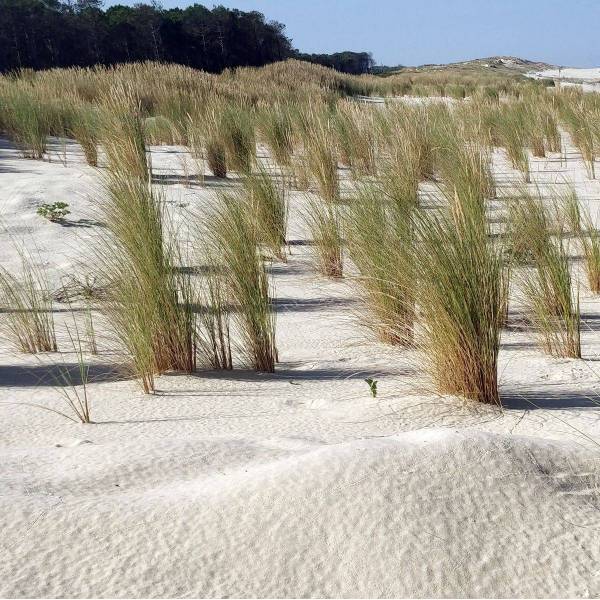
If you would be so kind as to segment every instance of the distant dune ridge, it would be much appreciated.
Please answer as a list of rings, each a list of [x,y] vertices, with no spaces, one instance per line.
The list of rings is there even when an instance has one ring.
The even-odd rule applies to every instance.
[[[494,56],[490,57],[445,64],[434,64],[422,65],[417,69],[445,69],[460,68],[485,69],[497,69],[503,71],[519,72],[534,78],[563,79],[568,80],[590,82],[600,81],[600,67],[594,68],[563,67],[540,61],[536,61],[510,56]]]
[[[534,61],[512,56],[494,56],[446,64],[427,64],[416,67],[404,67],[398,71],[435,71],[458,70],[462,72],[494,71],[500,74],[518,74],[537,79],[546,79],[555,80],[566,85],[581,85],[585,91],[598,91],[600,87],[600,67],[594,68],[563,67],[540,61]]]
[[[493,56],[438,65],[421,65],[424,67],[455,67],[459,66],[478,67],[511,69],[520,71],[527,70],[539,70],[549,68],[554,65],[539,61],[534,61],[512,56]]]

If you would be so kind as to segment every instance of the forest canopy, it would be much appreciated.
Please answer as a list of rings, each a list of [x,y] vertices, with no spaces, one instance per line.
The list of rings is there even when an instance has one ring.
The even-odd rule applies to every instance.
[[[344,52],[328,55],[303,54],[294,49],[282,23],[267,20],[262,13],[255,11],[246,12],[219,6],[210,9],[198,4],[182,8],[164,9],[156,4],[116,5],[103,10],[101,0],[77,0],[73,3],[56,0],[0,0],[0,72],[8,72],[24,68],[41,69],[77,66],[109,65],[147,60],[177,63],[215,73],[238,66],[259,66],[290,58],[298,58],[331,67],[343,72],[358,74],[368,72],[373,65],[371,54],[364,52]]]

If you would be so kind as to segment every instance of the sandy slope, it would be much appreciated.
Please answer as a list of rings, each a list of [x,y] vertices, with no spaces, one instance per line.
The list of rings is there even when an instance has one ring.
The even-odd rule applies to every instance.
[[[300,213],[306,199],[294,193],[290,226],[293,254],[287,265],[274,265],[281,364],[273,377],[240,371],[161,377],[156,396],[143,396],[136,384],[115,372],[115,356],[108,351],[99,321],[101,352],[93,364],[94,425],[75,425],[24,403],[61,407],[60,392],[49,372],[56,361],[74,363],[73,353],[36,358],[15,354],[4,341],[0,342],[0,596],[562,596],[599,596],[600,552],[599,447],[598,369],[600,300],[582,291],[584,361],[546,358],[537,348],[532,332],[515,317],[503,338],[500,363],[504,412],[426,393],[416,357],[377,345],[355,320],[360,305],[350,281],[328,282],[315,275]],[[64,273],[84,271],[98,227],[96,176],[74,144],[67,147],[67,164],[24,160],[5,142],[0,143],[0,207],[10,233],[0,235],[0,262],[14,269],[18,264],[13,238],[37,246],[56,286]],[[192,212],[209,202],[219,184],[207,178],[205,187],[181,185],[183,149],[158,147],[152,154],[157,175],[167,177],[166,202],[183,232]],[[566,163],[555,157],[533,161],[534,178],[542,185],[574,181],[582,200],[598,211],[600,184],[587,180],[579,155],[569,146]],[[67,200],[73,212],[67,227],[45,222],[34,213],[41,201]],[[494,162],[500,185],[508,185],[516,176],[499,152]],[[363,379],[369,375],[378,379],[380,395],[373,400]],[[64,324],[71,318],[62,304],[57,326],[64,340]],[[502,200],[492,208],[501,215]]]
[[[82,445],[77,447],[48,449],[43,461],[37,451],[14,449],[5,454],[3,511],[13,514],[3,539],[9,553],[19,548],[1,567],[7,575],[0,592],[7,595],[168,596],[462,596],[557,596],[597,595],[600,583],[598,574],[587,570],[600,560],[597,528],[598,508],[590,494],[598,457],[573,445],[503,435],[435,429],[330,445],[269,439],[195,438]]]
[[[577,87],[586,92],[600,92],[600,68],[564,68],[560,69],[557,68],[553,69],[548,69],[540,71],[526,73],[525,75],[537,79],[553,79],[563,87]]]
[[[538,77],[549,78],[557,78],[562,77],[568,79],[575,79],[600,81],[600,68],[573,68],[567,67],[559,70],[558,68],[545,70],[537,72],[534,75]]]

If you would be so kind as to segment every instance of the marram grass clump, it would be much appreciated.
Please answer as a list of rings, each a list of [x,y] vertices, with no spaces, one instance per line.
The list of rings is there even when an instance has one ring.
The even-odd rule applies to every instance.
[[[256,221],[256,225],[260,241],[276,259],[286,262],[286,235],[288,215],[288,204],[285,184],[281,181],[275,181],[265,167],[260,167],[256,172],[247,176],[244,181],[244,185],[253,217]]]
[[[343,276],[344,264],[344,250],[342,234],[342,220],[339,207],[336,203],[324,201],[317,197],[311,196],[308,201],[307,207],[304,213],[304,218],[312,237],[313,250],[318,270],[324,276],[335,279]]]
[[[414,296],[413,246],[411,204],[406,204],[404,213],[400,215],[397,203],[392,203],[385,195],[385,187],[369,183],[358,189],[349,206],[345,221],[348,254],[358,271],[357,281],[363,294],[366,309],[365,322],[384,343],[409,347],[413,341],[413,330],[415,311]]]
[[[418,319],[421,333],[419,342],[428,370],[439,393],[458,395],[485,403],[500,405],[497,364],[501,330],[504,319],[507,281],[502,252],[494,243],[480,209],[459,197],[453,210],[443,208],[419,211],[414,218],[415,244],[419,254],[414,261],[417,284]]]
[[[245,362],[256,371],[273,372],[278,359],[275,335],[275,314],[272,304],[271,282],[260,252],[260,242],[255,221],[251,217],[251,208],[245,194],[222,194],[218,199],[217,206],[206,222],[203,232],[209,246],[210,252],[219,268],[223,271],[223,277],[217,282],[224,286],[224,295],[232,305],[232,315],[237,327],[239,338],[239,349],[245,358]]]
[[[574,294],[570,270],[568,249],[561,220],[551,213],[538,193],[534,194],[524,189],[514,196],[511,201],[509,227],[513,257],[528,261],[530,265],[520,271],[520,283],[525,302],[531,319],[538,333],[543,351],[555,356],[581,358],[580,327],[580,317],[578,293]],[[552,211],[556,213],[556,202]]]
[[[131,358],[134,372],[140,380],[145,392],[153,392],[155,375],[169,371],[194,372],[196,365],[196,328],[193,307],[193,293],[188,274],[177,268],[181,261],[159,194],[151,189],[147,182],[135,177],[127,177],[118,172],[109,174],[105,180],[105,195],[102,205],[102,213],[107,225],[107,232],[101,239],[98,251],[104,279],[111,282],[109,297],[103,305],[115,333]]]

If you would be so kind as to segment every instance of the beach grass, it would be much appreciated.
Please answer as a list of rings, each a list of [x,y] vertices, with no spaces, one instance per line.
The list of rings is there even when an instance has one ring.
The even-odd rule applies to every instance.
[[[207,221],[204,230],[211,252],[224,274],[219,282],[223,284],[225,290],[224,294],[233,307],[233,317],[236,323],[239,337],[238,347],[247,364],[257,371],[266,372],[273,372],[278,359],[275,335],[276,316],[272,304],[272,285],[260,252],[260,242],[255,222],[251,217],[251,210],[247,196],[240,193],[220,194],[217,205]]]

